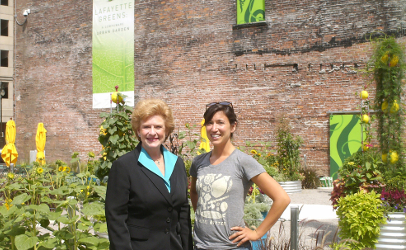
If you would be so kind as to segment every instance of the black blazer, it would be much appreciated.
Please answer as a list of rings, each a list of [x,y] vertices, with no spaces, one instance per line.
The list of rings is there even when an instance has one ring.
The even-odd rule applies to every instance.
[[[138,162],[139,155],[141,150],[141,143],[139,143],[136,149],[122,156],[114,162],[110,171],[108,180],[106,198],[105,209],[111,250],[192,250],[192,237],[190,215],[190,207],[188,201],[187,191],[188,185],[186,172],[183,160],[179,156],[170,179],[171,191],[170,194],[161,178],[146,168]]]

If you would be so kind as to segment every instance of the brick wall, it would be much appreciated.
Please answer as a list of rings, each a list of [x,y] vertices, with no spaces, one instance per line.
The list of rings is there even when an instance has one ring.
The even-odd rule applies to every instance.
[[[329,174],[328,140],[329,136],[329,111],[355,111],[359,102],[355,92],[360,91],[367,81],[357,70],[363,69],[373,50],[368,38],[380,31],[397,35],[400,42],[404,42],[406,0],[380,1],[369,0],[331,1],[266,1],[266,26],[235,27],[235,1],[135,0],[135,101],[149,97],[163,98],[174,110],[177,128],[184,130],[184,123],[200,124],[206,103],[213,101],[225,100],[232,101],[238,114],[239,123],[235,138],[235,145],[244,145],[245,141],[275,141],[275,125],[280,115],[284,114],[289,118],[295,135],[300,135],[304,140],[302,155],[306,154],[307,166],[316,168],[320,174]],[[74,1],[26,1],[17,2],[17,14],[28,8],[32,10],[25,27],[17,27],[15,114],[17,126],[17,146],[21,160],[28,160],[30,150],[35,149],[35,130],[38,122],[43,122],[48,131],[46,149],[48,160],[61,159],[67,161],[73,152],[80,152],[82,157],[89,151],[99,152],[101,148],[97,140],[100,112],[108,110],[92,110],[92,0]]]

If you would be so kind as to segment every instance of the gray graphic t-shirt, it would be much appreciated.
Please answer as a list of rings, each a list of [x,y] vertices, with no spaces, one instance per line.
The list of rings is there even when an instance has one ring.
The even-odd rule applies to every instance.
[[[211,152],[197,156],[193,161],[190,171],[190,175],[197,178],[196,186],[198,197],[197,208],[195,212],[194,237],[194,242],[198,248],[207,249],[232,249],[236,248],[236,244],[229,240],[229,236],[234,232],[229,229],[235,226],[244,227],[243,212],[245,199],[249,189],[252,184],[251,178],[256,176],[265,171],[263,167],[253,158],[237,149],[235,149],[231,155],[222,162],[216,165],[211,165],[210,160]]]

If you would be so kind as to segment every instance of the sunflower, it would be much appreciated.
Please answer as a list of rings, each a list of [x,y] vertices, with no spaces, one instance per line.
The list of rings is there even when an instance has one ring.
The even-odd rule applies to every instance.
[[[70,173],[71,170],[70,167],[66,167],[65,171],[66,169],[66,173]]]
[[[106,129],[103,128],[103,126],[100,126],[100,134],[102,135],[106,135],[107,134]]]
[[[36,169],[37,174],[42,174],[44,170],[44,169],[40,167]]]
[[[13,204],[11,204],[12,200],[13,199],[7,198],[5,200],[4,206],[5,204],[6,209],[9,210],[12,205],[13,207]]]
[[[59,166],[58,171],[61,172],[63,171],[63,166]]]
[[[256,155],[257,153],[257,151],[253,149],[253,150],[250,151],[251,154]]]
[[[10,172],[7,174],[7,177],[8,179],[13,180],[15,176],[14,177],[14,173]]]

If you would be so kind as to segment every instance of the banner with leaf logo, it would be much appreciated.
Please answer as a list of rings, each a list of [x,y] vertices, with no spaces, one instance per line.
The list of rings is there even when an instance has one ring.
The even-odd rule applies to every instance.
[[[330,118],[330,175],[337,179],[337,175],[336,173],[343,164],[346,158],[350,157],[354,153],[361,150],[361,126],[360,119],[358,115],[331,115]]]
[[[265,0],[237,0],[237,24],[242,24],[256,22],[264,21],[265,19]]]
[[[110,94],[115,91],[115,86],[119,86],[119,91],[126,96],[125,101],[126,105],[134,106],[134,0],[93,0],[93,30],[92,34],[93,42],[92,52],[93,60],[92,64],[93,88],[93,108],[110,108]]]

